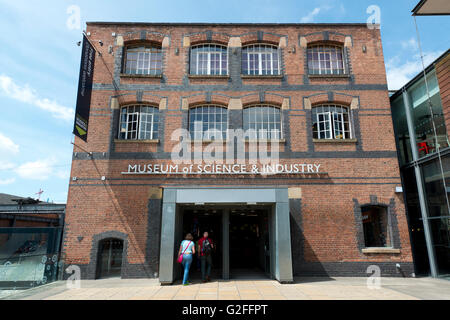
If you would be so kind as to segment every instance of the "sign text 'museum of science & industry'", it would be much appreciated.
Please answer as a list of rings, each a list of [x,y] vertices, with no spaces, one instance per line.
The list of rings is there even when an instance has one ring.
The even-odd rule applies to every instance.
[[[167,174],[190,174],[194,175],[201,174],[228,174],[232,175],[249,174],[260,174],[264,175],[283,174],[317,174],[321,173],[320,170],[321,164],[265,164],[261,165],[253,164],[185,164],[128,164],[128,171],[121,173],[124,174],[138,175]]]

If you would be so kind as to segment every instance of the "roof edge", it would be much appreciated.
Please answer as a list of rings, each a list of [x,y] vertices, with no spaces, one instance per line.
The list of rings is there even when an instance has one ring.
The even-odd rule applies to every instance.
[[[108,25],[125,26],[130,25],[134,26],[138,25],[147,26],[260,26],[258,25],[265,26],[366,26],[368,23],[218,23],[214,22],[210,23],[206,22],[119,22],[97,21],[88,21],[85,25],[93,25],[104,26]]]

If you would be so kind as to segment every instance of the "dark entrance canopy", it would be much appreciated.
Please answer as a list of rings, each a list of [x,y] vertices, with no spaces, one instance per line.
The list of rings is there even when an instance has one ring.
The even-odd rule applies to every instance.
[[[415,16],[439,15],[449,15],[450,13],[450,1],[448,0],[421,0],[412,11]]]

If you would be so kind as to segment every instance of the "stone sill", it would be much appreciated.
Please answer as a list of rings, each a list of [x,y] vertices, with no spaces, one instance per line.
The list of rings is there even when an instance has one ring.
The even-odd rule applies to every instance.
[[[241,78],[244,79],[281,79],[285,76],[283,75],[241,75]]]
[[[287,141],[284,139],[246,139],[244,140],[246,143],[257,142],[273,142],[284,143]]]
[[[159,143],[159,139],[143,140],[131,140],[115,139],[114,142],[117,143],[136,143],[153,144],[157,144]]]
[[[121,73],[120,76],[122,78],[141,78],[156,79],[160,79],[162,78],[162,74],[156,75],[151,75],[133,74],[127,74]]]
[[[330,144],[338,143],[336,144],[343,143],[357,143],[357,139],[313,139],[313,142],[316,143],[332,143]]]
[[[189,77],[187,78],[192,79],[228,79],[231,77],[228,75],[191,75],[191,74],[187,76]]]
[[[362,253],[369,254],[373,254],[371,253],[378,254],[400,254],[401,252],[401,250],[399,249],[380,247],[372,248],[364,248],[362,249]]]
[[[316,78],[320,79],[325,78],[350,78],[350,75],[348,74],[308,74],[308,77],[311,78]]]
[[[256,142],[273,142],[284,143],[287,141],[284,139],[276,139],[272,140],[268,139],[259,139],[254,140],[250,139],[245,139],[244,141],[245,143]],[[230,141],[231,140],[191,140],[191,143],[213,143],[211,142],[226,143]]]

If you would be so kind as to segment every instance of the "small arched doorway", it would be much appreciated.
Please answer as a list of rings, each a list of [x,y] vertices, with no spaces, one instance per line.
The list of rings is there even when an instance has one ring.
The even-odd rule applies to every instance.
[[[99,242],[99,256],[97,270],[97,278],[103,278],[120,277],[121,275],[122,266],[123,244],[123,240],[115,238],[107,238],[109,239],[104,239]]]

